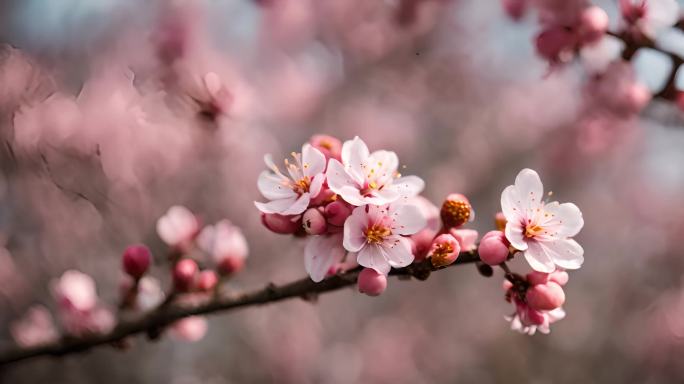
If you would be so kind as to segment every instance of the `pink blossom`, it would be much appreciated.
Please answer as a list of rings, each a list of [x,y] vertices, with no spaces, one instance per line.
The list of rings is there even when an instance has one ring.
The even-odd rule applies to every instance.
[[[98,300],[94,281],[90,276],[75,270],[68,270],[56,281],[52,285],[52,293],[60,307],[71,310],[84,311],[92,310],[96,305]]]
[[[289,175],[284,175],[274,163],[270,155],[266,155],[264,159],[271,172],[265,171],[260,174],[258,181],[258,187],[263,196],[270,200],[268,203],[255,202],[256,207],[262,212],[267,214],[294,215],[303,213],[309,205],[310,201],[318,195],[325,180],[325,172],[326,163],[325,156],[318,150],[309,144],[304,144],[301,153],[291,153],[294,161],[290,163],[286,158],[285,165]]]
[[[199,221],[191,211],[182,206],[172,206],[163,216],[158,219],[156,228],[159,236],[168,246],[185,248],[195,237],[199,231]]]
[[[106,333],[112,330],[116,324],[116,321],[112,311],[104,307],[99,306],[87,311],[69,310],[60,310],[60,320],[65,331],[69,334],[78,337],[91,334],[101,334]]]
[[[248,244],[241,230],[236,226],[227,220],[222,220],[213,225],[205,226],[197,237],[197,244],[200,249],[208,254],[216,264],[220,266],[225,263],[227,259],[239,259],[244,262],[248,254]]]
[[[523,253],[530,266],[535,270],[549,273],[554,271],[557,266],[567,269],[576,269],[580,267],[584,260],[582,247],[572,238],[580,231],[584,223],[581,212],[577,206],[571,203],[560,204],[556,202],[547,203],[543,201],[543,186],[538,174],[530,169],[523,169],[516,178],[515,185],[508,186],[503,192],[501,198],[502,210],[507,220],[505,235],[512,246]]]
[[[415,176],[409,176],[401,177],[397,170],[399,164],[397,155],[393,152],[382,150],[370,153],[365,143],[358,136],[353,139],[345,142],[342,148],[342,163],[334,159],[330,159],[326,173],[328,184],[331,190],[338,194],[347,202],[356,206],[360,206],[368,204],[381,205],[387,204],[402,198],[407,199],[416,195],[424,188],[423,180]]]
[[[206,334],[208,327],[207,321],[204,317],[196,316],[191,316],[180,320],[174,323],[170,329],[172,335],[178,340],[190,342],[196,342],[202,339]]]
[[[449,232],[459,243],[462,252],[469,252],[475,250],[477,247],[478,231],[471,229],[451,229]]]
[[[338,234],[314,236],[308,239],[305,249],[305,269],[314,282],[318,282],[322,281],[331,269],[336,265],[342,261],[346,253],[345,249],[342,246],[343,238],[342,234]]]
[[[379,273],[375,270],[371,268],[364,268],[359,274],[357,284],[359,292],[365,294],[369,296],[377,296],[381,294],[386,290],[387,286],[387,277],[383,274]]]
[[[461,250],[460,244],[456,238],[450,234],[441,234],[434,239],[429,252],[427,256],[429,257],[433,266],[437,267],[441,267],[449,265],[455,262]]]
[[[528,305],[532,308],[538,310],[552,310],[561,307],[565,301],[565,294],[560,285],[555,282],[551,281],[546,283],[534,285],[528,288],[525,297]]]
[[[426,220],[417,207],[413,205],[401,204],[380,206],[370,205],[356,208],[344,225],[344,236],[343,245],[346,250],[355,254],[359,264],[365,267],[374,269],[379,273],[385,274],[389,273],[391,267],[399,268],[409,265],[414,259],[411,249],[411,242],[403,235],[410,235],[418,232],[426,226]]]
[[[625,21],[638,27],[640,32],[654,39],[659,32],[676,24],[679,19],[680,13],[679,5],[676,0],[620,0],[620,6],[621,12]]]
[[[532,309],[523,303],[516,302],[516,312],[510,316],[505,317],[507,321],[511,322],[511,329],[524,334],[533,335],[538,331],[541,333],[546,334],[550,333],[550,325],[564,318],[565,316],[565,311],[561,308],[557,308],[551,311],[539,311]]]
[[[35,305],[30,308],[22,318],[14,322],[10,326],[10,331],[15,341],[20,347],[25,348],[33,347],[50,343],[58,339],[58,334],[52,317],[48,309],[41,305]]]

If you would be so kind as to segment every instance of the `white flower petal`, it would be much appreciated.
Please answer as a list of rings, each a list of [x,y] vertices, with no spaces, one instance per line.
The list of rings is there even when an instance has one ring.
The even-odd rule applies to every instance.
[[[517,249],[522,251],[527,250],[528,244],[525,240],[523,233],[524,230],[522,225],[518,222],[510,222],[510,221],[506,223],[505,232],[505,237],[513,247]]]
[[[502,212],[506,218],[508,222],[514,221],[517,222],[521,221],[525,212],[522,202],[519,196],[517,188],[513,185],[512,185],[505,188],[501,196],[501,200]]]
[[[386,275],[388,274],[391,268],[390,264],[386,259],[380,246],[372,244],[368,244],[359,251],[357,255],[357,262],[362,266],[373,269],[377,272]]]
[[[515,180],[515,186],[518,192],[519,201],[526,209],[525,214],[532,216],[537,208],[540,206],[543,200],[543,185],[538,174],[533,170],[527,168],[520,171]]]
[[[267,203],[255,202],[255,206],[262,212],[267,214],[276,213],[281,214],[289,208],[294,205],[297,200],[296,195],[291,198],[286,199],[274,200]]]
[[[302,151],[302,158],[303,174],[306,176],[312,177],[321,173],[324,172],[326,165],[326,159],[324,155],[317,149],[307,143],[303,146]]]
[[[401,197],[406,198],[410,198],[418,195],[424,189],[425,183],[420,177],[414,176],[407,176],[396,179],[393,183],[392,188],[398,192]]]
[[[582,228],[584,224],[582,213],[576,205],[572,203],[559,204],[555,202],[545,206],[544,210],[551,215],[546,221],[542,222],[542,226],[546,227],[555,232],[557,237],[563,238],[575,236]]]
[[[310,185],[309,190],[311,197],[316,197],[320,193],[322,186],[325,181],[325,175],[326,174],[320,173],[313,177],[313,178]]]
[[[421,210],[418,206],[409,204],[399,204],[401,205],[391,207],[389,214],[393,221],[392,230],[392,234],[405,235],[409,235],[414,234],[425,228],[427,225],[427,221]]]
[[[346,186],[353,187],[358,189],[358,185],[354,180],[347,172],[344,167],[340,162],[335,159],[330,159],[327,167],[326,176],[328,183],[330,189],[337,194],[341,194],[342,188]]]
[[[352,252],[358,252],[366,243],[366,238],[364,232],[367,227],[369,219],[364,207],[357,207],[347,219],[344,224],[344,230],[343,245],[346,250]]]
[[[565,269],[576,269],[580,268],[584,261],[583,252],[584,254],[583,248],[575,240],[569,239],[564,239],[551,242],[546,242],[540,243],[545,252],[554,262],[558,266]]]
[[[305,269],[314,282],[319,282],[323,280],[332,266],[340,262],[343,258],[346,252],[340,245],[342,237],[338,234],[330,236],[314,236],[308,239],[305,249]]]
[[[349,174],[357,183],[361,184],[366,178],[366,168],[369,156],[369,151],[365,143],[357,136],[352,140],[350,144],[346,144],[350,141],[345,142],[343,146],[343,150],[342,154],[343,158],[343,163]]]
[[[531,268],[539,272],[550,273],[556,270],[555,265],[552,257],[548,252],[548,248],[542,246],[540,242],[532,241],[528,243],[528,249],[524,251],[524,255]]]
[[[386,239],[383,243],[382,249],[389,264],[396,269],[410,265],[414,261],[414,256],[411,251],[411,246],[409,241],[407,238],[400,236],[393,236]]]
[[[311,197],[310,193],[303,193],[290,207],[280,213],[280,214],[285,215],[296,215],[304,212],[307,208],[309,204]]]
[[[274,174],[269,171],[264,171],[259,175],[258,182],[258,189],[264,197],[270,200],[274,200],[288,198],[296,195],[296,193],[289,187],[282,182],[287,182],[287,180]]]

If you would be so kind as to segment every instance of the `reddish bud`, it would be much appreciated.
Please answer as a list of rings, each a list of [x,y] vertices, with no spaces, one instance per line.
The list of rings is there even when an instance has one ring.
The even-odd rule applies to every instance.
[[[537,37],[535,43],[537,53],[543,58],[551,62],[567,62],[572,56],[574,47],[576,43],[575,37],[571,31],[559,26],[555,26],[542,31]]]
[[[351,215],[352,209],[348,204],[342,201],[338,200],[327,205],[324,212],[326,217],[329,224],[340,227],[343,226],[347,218]]]
[[[262,224],[268,229],[275,233],[282,234],[294,234],[299,230],[301,225],[300,221],[301,217],[299,216],[285,216],[277,214],[262,214]]]
[[[565,295],[561,286],[554,282],[549,282],[545,284],[540,284],[532,286],[528,289],[525,297],[528,304],[531,308],[538,310],[552,310],[561,306],[565,301]]]
[[[122,263],[124,272],[137,280],[143,276],[149,268],[151,260],[151,252],[145,245],[133,245],[128,247],[127,247],[123,254]]]
[[[189,291],[193,288],[198,271],[198,265],[194,260],[186,258],[179,261],[176,264],[173,271],[173,281],[175,289],[180,292],[185,292]]]
[[[458,257],[461,249],[458,241],[451,234],[442,234],[437,236],[432,243],[428,256],[430,259],[433,266],[438,267],[446,266],[452,264]]]
[[[609,18],[606,12],[601,8],[597,6],[589,6],[583,10],[580,16],[580,22],[579,31],[581,39],[585,43],[592,43],[601,39],[608,29],[609,23]]]
[[[502,6],[507,15],[513,20],[518,21],[523,17],[527,9],[527,0],[502,0]]]
[[[509,254],[508,243],[501,231],[491,231],[485,235],[481,241],[478,250],[480,259],[487,264],[492,265],[497,265],[503,263],[507,259]]]
[[[327,224],[325,218],[319,209],[315,208],[311,208],[304,212],[302,221],[303,227],[306,232],[311,235],[320,235],[326,232],[327,228]]]
[[[387,286],[387,277],[371,268],[364,268],[359,274],[357,282],[358,289],[360,293],[363,293],[369,296],[378,296],[386,290]]]
[[[218,283],[218,277],[216,273],[212,270],[204,270],[200,272],[199,277],[197,283],[197,288],[201,291],[207,292],[211,291],[215,288]]]
[[[232,257],[228,257],[221,260],[217,266],[217,268],[220,274],[228,276],[236,273],[243,269],[244,265],[244,258]]]
[[[466,223],[471,218],[472,212],[472,208],[467,198],[461,194],[450,194],[445,200],[440,211],[440,216],[445,228],[449,228],[458,227]]]

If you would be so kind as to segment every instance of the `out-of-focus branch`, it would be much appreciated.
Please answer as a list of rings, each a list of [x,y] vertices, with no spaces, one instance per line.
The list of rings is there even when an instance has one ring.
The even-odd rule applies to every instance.
[[[293,298],[311,299],[320,294],[350,286],[356,283],[361,267],[329,277],[316,284],[307,277],[282,285],[269,284],[263,288],[253,291],[230,295],[221,295],[200,304],[172,303],[136,319],[121,322],[109,333],[79,338],[65,338],[50,344],[28,348],[19,348],[7,350],[0,353],[0,366],[41,356],[60,356],[83,351],[106,344],[114,344],[136,334],[145,333],[151,338],[156,338],[163,329],[178,320],[189,316],[200,315],[271,303]],[[447,267],[434,267],[429,259],[401,268],[391,270],[390,275],[408,277],[413,277],[419,280],[426,280],[432,272],[453,266],[480,261],[477,252],[462,252],[456,262]]]

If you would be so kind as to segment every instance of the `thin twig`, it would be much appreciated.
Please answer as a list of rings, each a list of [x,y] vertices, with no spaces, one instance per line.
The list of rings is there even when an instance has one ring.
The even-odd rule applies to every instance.
[[[180,319],[191,316],[204,315],[246,307],[272,303],[298,297],[307,299],[323,293],[337,290],[355,284],[361,267],[329,277],[316,284],[307,277],[282,285],[269,284],[263,288],[254,291],[233,295],[218,296],[207,302],[198,304],[188,303],[174,303],[161,307],[153,312],[128,321],[121,321],[110,333],[93,335],[81,338],[65,338],[50,344],[28,348],[15,348],[0,352],[0,366],[42,356],[62,356],[87,350],[101,345],[118,343],[130,336],[143,333],[153,336],[160,330]],[[406,267],[392,270],[389,275],[398,276],[413,277],[424,281],[432,272],[453,266],[480,261],[477,252],[462,252],[455,263],[445,267],[433,267],[429,259]]]

